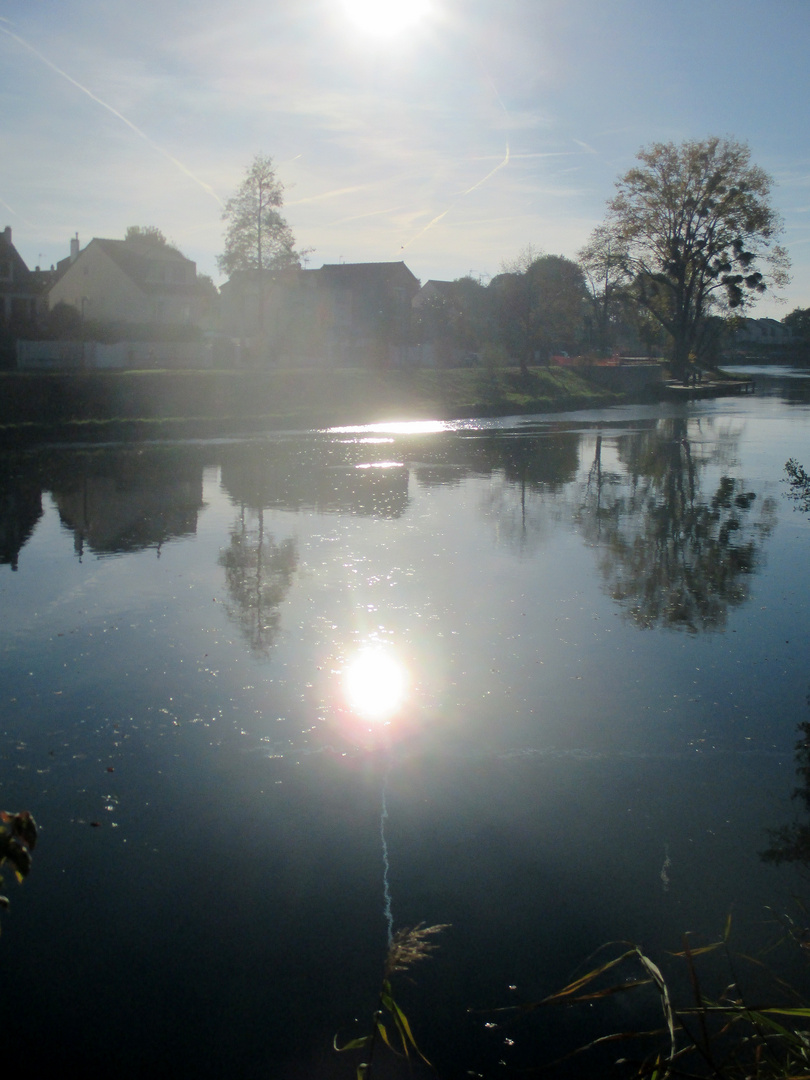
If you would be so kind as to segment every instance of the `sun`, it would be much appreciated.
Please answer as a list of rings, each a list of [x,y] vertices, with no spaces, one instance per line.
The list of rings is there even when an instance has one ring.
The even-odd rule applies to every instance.
[[[407,679],[406,670],[389,647],[375,645],[366,647],[348,662],[344,670],[344,692],[349,703],[356,713],[368,720],[386,720],[403,705],[407,691]]]
[[[377,37],[394,37],[420,22],[428,12],[431,0],[342,0],[347,16],[363,33]]]

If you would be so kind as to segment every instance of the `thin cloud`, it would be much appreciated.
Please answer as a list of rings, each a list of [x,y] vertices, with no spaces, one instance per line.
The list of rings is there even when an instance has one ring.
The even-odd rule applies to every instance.
[[[326,224],[325,228],[330,228],[378,216],[395,213],[407,207],[400,205],[364,213],[341,218]]]
[[[288,201],[284,204],[286,208],[312,203],[318,202],[355,193],[362,190],[367,189],[372,185],[358,185],[341,188],[293,201]]]

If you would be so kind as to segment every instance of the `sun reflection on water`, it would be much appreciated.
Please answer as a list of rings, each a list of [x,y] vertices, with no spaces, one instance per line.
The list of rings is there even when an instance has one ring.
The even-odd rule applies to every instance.
[[[343,673],[343,688],[348,703],[354,712],[366,720],[375,721],[388,721],[403,705],[407,696],[408,684],[407,671],[391,648],[380,644],[370,644],[362,649],[346,663]]]
[[[331,435],[346,434],[393,434],[408,435],[431,434],[453,429],[453,423],[441,420],[421,420],[417,421],[391,421],[362,425],[337,427],[326,429],[326,433]]]

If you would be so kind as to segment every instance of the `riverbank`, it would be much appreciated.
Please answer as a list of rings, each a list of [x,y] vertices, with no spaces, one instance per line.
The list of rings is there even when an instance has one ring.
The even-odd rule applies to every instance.
[[[263,430],[293,430],[391,420],[457,419],[466,417],[523,414],[605,406],[626,400],[628,396],[598,385],[569,369],[537,368],[522,376],[518,369],[487,371],[463,369],[371,372],[365,369],[242,371],[145,371],[29,374],[16,372],[0,374],[0,442],[7,444],[47,441],[87,442],[210,437],[247,434]]]

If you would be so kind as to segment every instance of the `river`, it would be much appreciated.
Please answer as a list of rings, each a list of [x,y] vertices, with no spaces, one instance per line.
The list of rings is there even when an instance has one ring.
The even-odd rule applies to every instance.
[[[810,462],[810,380],[806,371],[762,369],[752,396],[498,420],[388,425],[162,445],[33,448],[3,455],[0,512],[0,802],[6,811],[30,810],[41,829],[30,875],[21,886],[5,872],[10,911],[0,911],[4,1062],[13,1076],[212,1077],[353,1078],[359,1055],[332,1047],[367,1033],[391,931],[445,923],[432,956],[393,980],[418,1045],[443,1077],[494,1076],[544,1061],[600,1032],[647,1021],[656,996],[515,1018],[496,1009],[536,1001],[601,961],[588,958],[611,940],[636,943],[658,963],[684,940],[714,942],[731,921],[730,944],[751,953],[779,935],[786,917],[801,921],[802,865],[762,861],[776,830],[800,818],[794,749],[808,710],[810,521],[786,496],[785,461]],[[409,1075],[384,1046],[375,1047],[375,1077]]]

